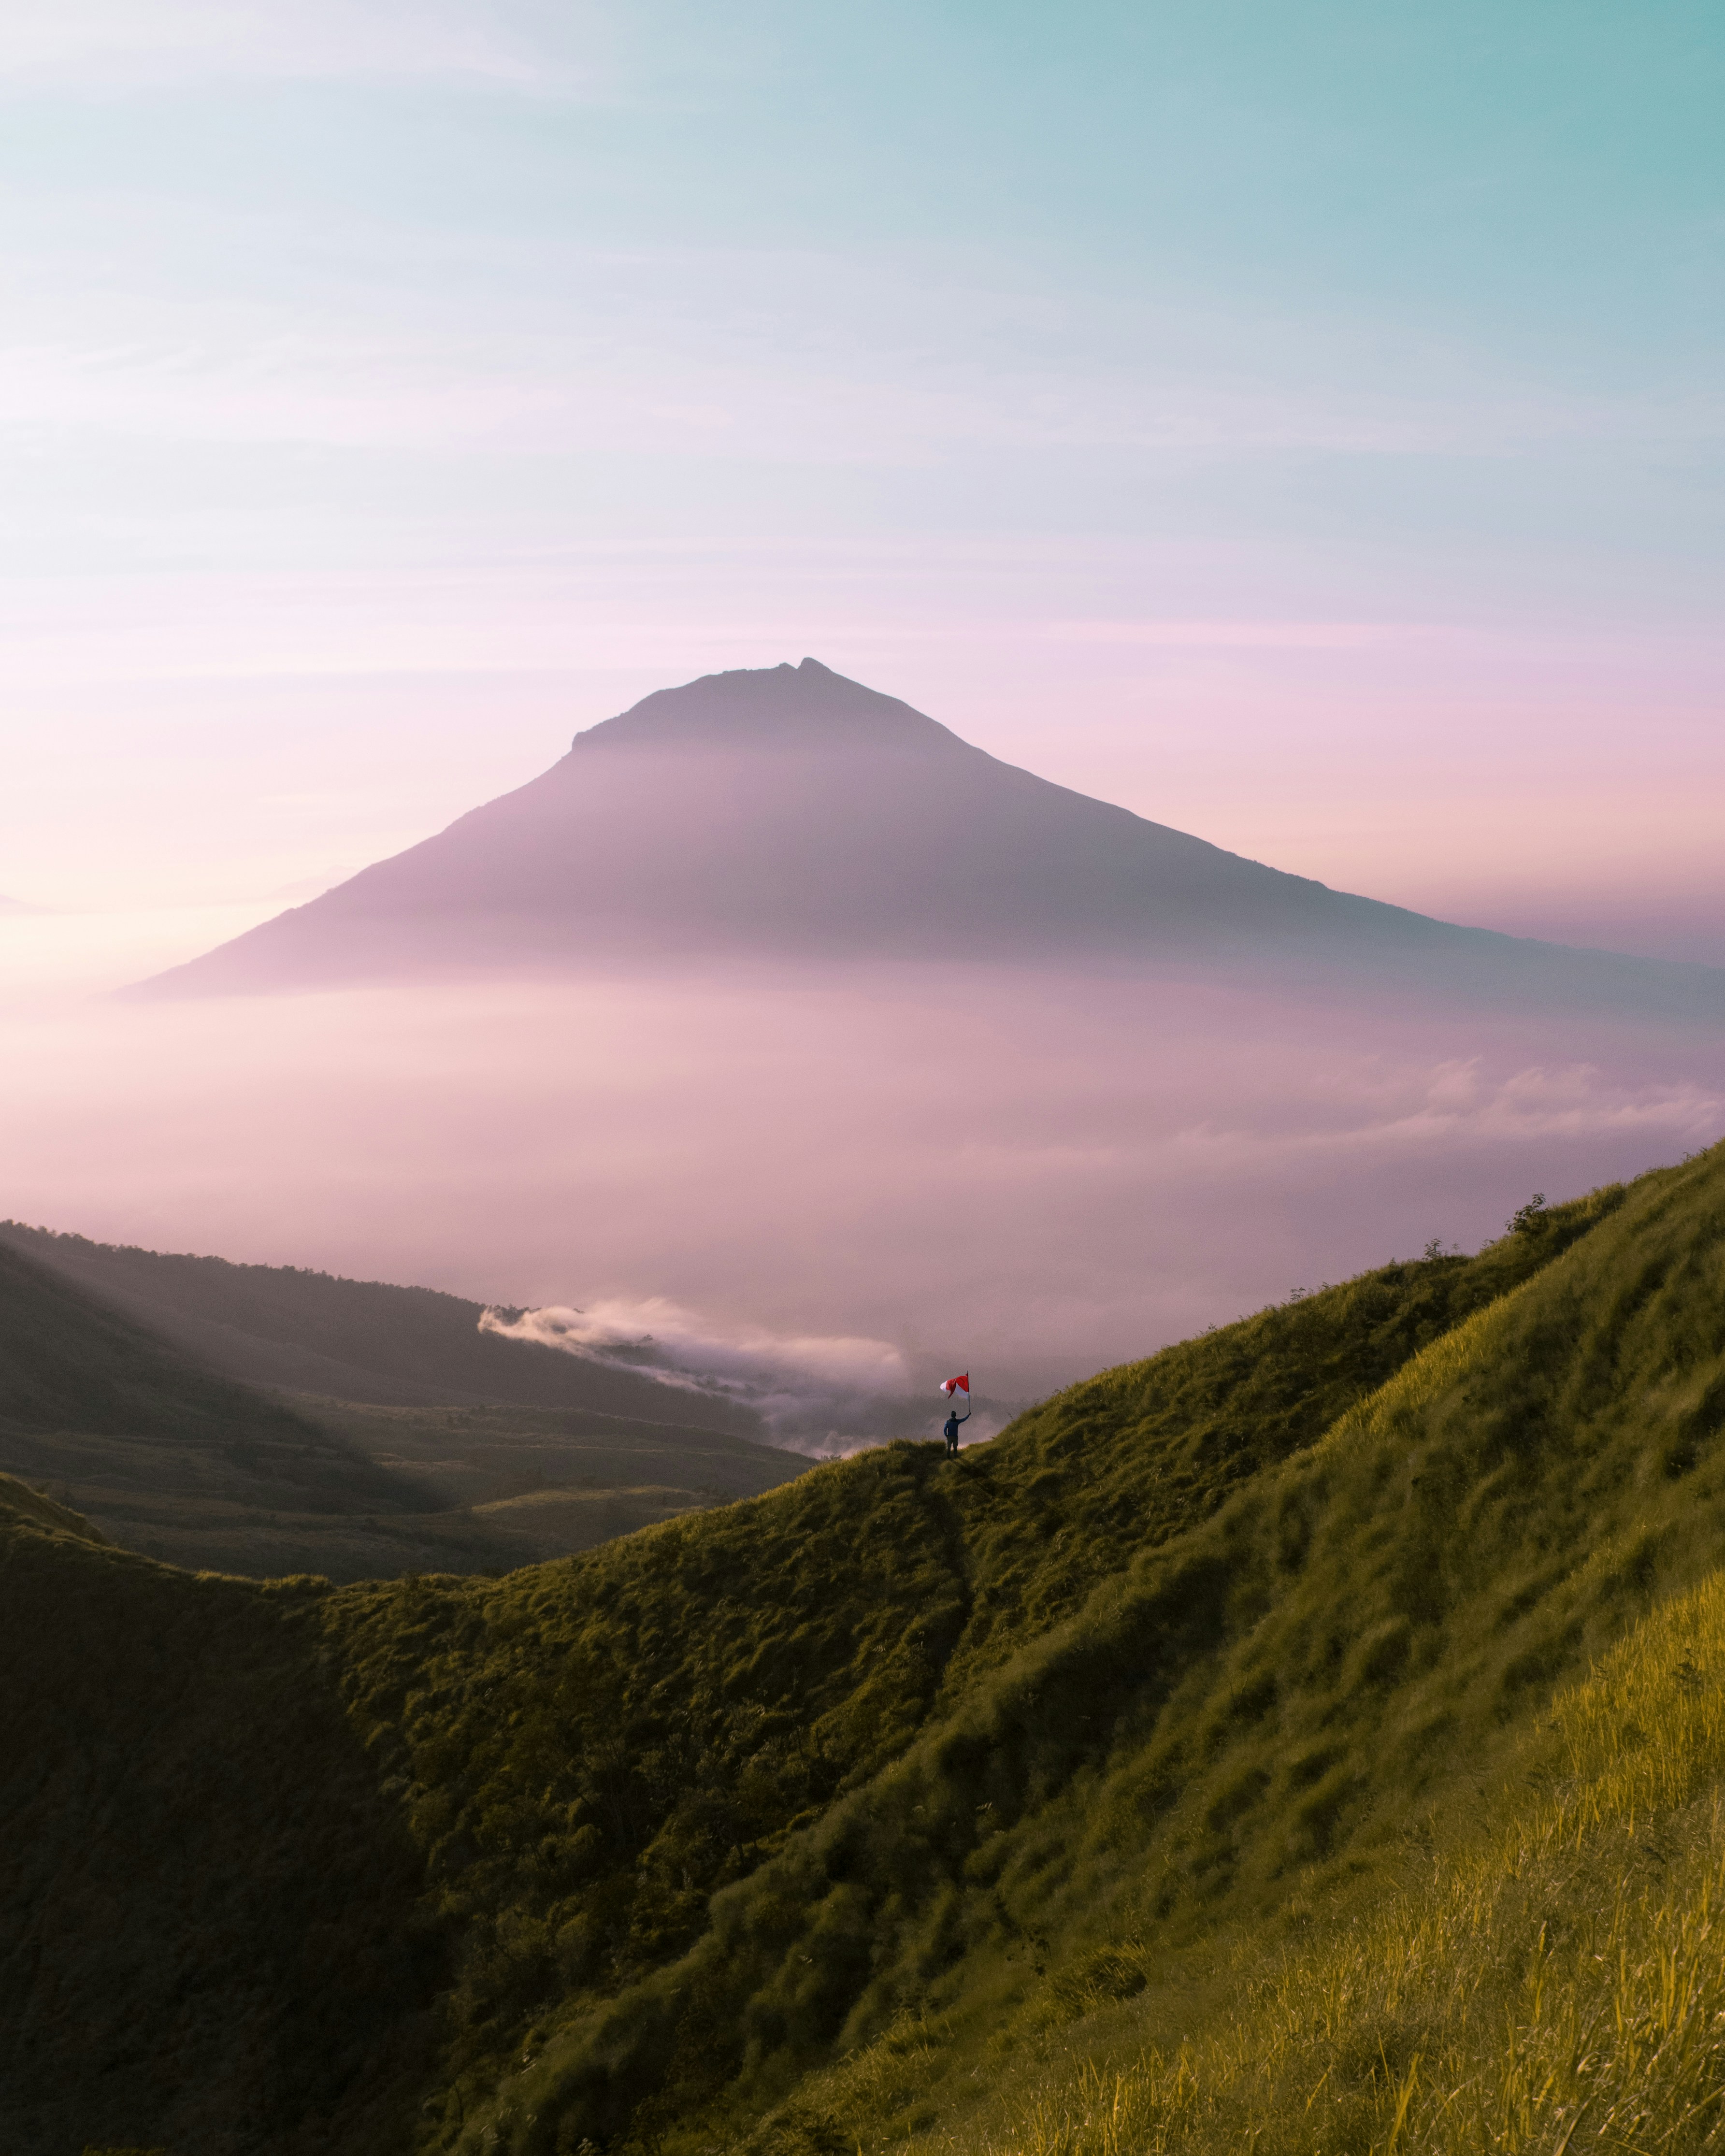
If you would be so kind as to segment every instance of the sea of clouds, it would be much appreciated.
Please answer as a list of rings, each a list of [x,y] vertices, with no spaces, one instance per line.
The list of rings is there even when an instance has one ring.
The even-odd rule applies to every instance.
[[[1438,1009],[1124,975],[985,968],[852,967],[816,971],[761,968],[167,1004],[13,995],[0,1016],[5,1212],[98,1238],[445,1287],[492,1306],[496,1327],[752,1404],[781,1440],[818,1450],[939,1427],[939,1380],[970,1369],[983,1435],[1017,1404],[1238,1314],[1441,1241],[1477,1247],[1537,1188],[1555,1199],[1683,1156],[1725,1132],[1725,1045],[1704,1032]]]

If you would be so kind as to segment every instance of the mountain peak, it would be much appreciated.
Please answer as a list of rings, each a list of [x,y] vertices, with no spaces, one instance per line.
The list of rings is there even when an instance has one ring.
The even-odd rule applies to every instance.
[[[809,655],[798,664],[717,672],[649,696],[622,714],[575,735],[571,750],[632,747],[745,748],[823,752],[835,749],[912,748],[926,752],[963,750],[965,745],[947,729],[905,703],[835,672]]]

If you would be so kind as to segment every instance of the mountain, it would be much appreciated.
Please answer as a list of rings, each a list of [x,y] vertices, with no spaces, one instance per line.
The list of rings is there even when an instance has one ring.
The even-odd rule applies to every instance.
[[[729,2148],[761,2156],[947,2150],[1425,2152],[1712,2148],[1725,2053],[1725,1956],[1711,1910],[1725,1851],[1724,1148],[1562,1207],[1527,1206],[1485,1251],[1383,1268],[1072,1387],[957,1460],[903,1442],[818,1468],[779,1490],[500,1580],[426,1578],[347,1587],[193,1577],[88,1540],[75,1519],[0,1502],[0,1614],[8,1771],[0,1784],[0,2144],[28,2156],[90,2143],[351,2156]]]
[[[402,1387],[417,1401],[444,1371],[483,1378],[491,1358],[464,1358],[455,1300],[383,1288],[341,1301],[342,1283],[275,1268],[223,1268],[219,1261],[152,1258],[16,1228],[0,1236],[0,1470],[74,1508],[116,1544],[190,1567],[256,1575],[294,1572],[352,1579],[413,1572],[497,1572],[583,1548],[684,1512],[773,1487],[804,1469],[804,1459],[721,1429],[687,1425],[670,1414],[693,1396],[663,1386],[639,1387],[661,1410],[655,1419],[573,1405],[556,1368],[534,1381],[538,1360],[554,1365],[571,1359],[487,1340],[506,1367],[515,1354],[527,1366],[517,1405],[509,1403],[506,1366],[496,1405],[457,1393],[454,1405],[386,1405],[260,1391],[235,1378],[282,1340],[187,1315],[198,1300],[290,1335],[297,1299],[301,1332],[327,1342],[339,1317],[355,1345],[367,1313],[378,1318],[374,1399],[418,1349],[424,1387]],[[157,1295],[109,1292],[141,1277],[166,1283]],[[313,1367],[365,1377],[365,1368],[325,1357]],[[228,1369],[198,1352],[212,1337],[226,1353]]]
[[[1578,1001],[1688,1016],[1725,1014],[1725,972],[1589,953],[1450,926],[1276,870],[1000,762],[910,707],[805,659],[800,665],[719,674],[650,696],[621,716],[577,735],[569,754],[535,781],[461,818],[443,832],[133,993],[219,993],[706,955],[1096,961],[1340,971],[1344,976],[1517,1003]]]

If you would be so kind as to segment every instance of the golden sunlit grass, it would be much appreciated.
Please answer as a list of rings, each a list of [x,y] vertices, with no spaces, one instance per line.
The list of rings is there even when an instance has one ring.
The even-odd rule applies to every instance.
[[[1522,1764],[1546,1789],[1532,1798],[1518,1777],[1501,1801],[1507,1820],[1434,1861],[1430,1879],[1317,1945],[1266,1969],[1250,1944],[1235,1950],[1234,1999],[1211,2023],[1172,2051],[1147,2051],[1133,2065],[1104,2071],[1088,2057],[1082,2024],[1023,2087],[1021,2116],[1007,2128],[938,2144],[988,2156],[1173,2156],[1203,2153],[1493,2152],[1493,2156],[1560,2156],[1564,2150],[1702,2151],[1725,2143],[1725,1573],[1660,1608],[1553,1706],[1552,1722],[1530,1738]],[[872,2076],[855,2071],[845,2096],[865,2105]]]

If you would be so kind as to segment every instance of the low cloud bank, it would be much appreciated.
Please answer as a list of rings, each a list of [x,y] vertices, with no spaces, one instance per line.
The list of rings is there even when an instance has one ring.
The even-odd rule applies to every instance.
[[[968,1368],[979,1392],[969,1435],[988,1434],[988,1402],[1005,1409],[1316,1284],[1420,1251],[1432,1238],[1476,1248],[1537,1188],[1555,1199],[1687,1153],[1725,1132],[1725,1040],[1707,1030],[1414,1006],[1407,998],[1281,993],[1142,976],[932,967],[729,969],[564,983],[159,1004],[0,1009],[0,1105],[9,1212],[98,1237],[444,1288],[508,1309],[499,1327],[755,1406],[778,1440],[809,1450],[939,1431],[938,1382]]]
[[[609,1297],[578,1308],[553,1305],[514,1313],[488,1308],[480,1319],[480,1330],[635,1370],[689,1393],[742,1403],[759,1413],[775,1441],[807,1452],[839,1452],[884,1435],[905,1434],[927,1419],[910,1402],[911,1383],[901,1353],[887,1341],[850,1336],[779,1336],[756,1327],[728,1331],[663,1297],[637,1301]]]

